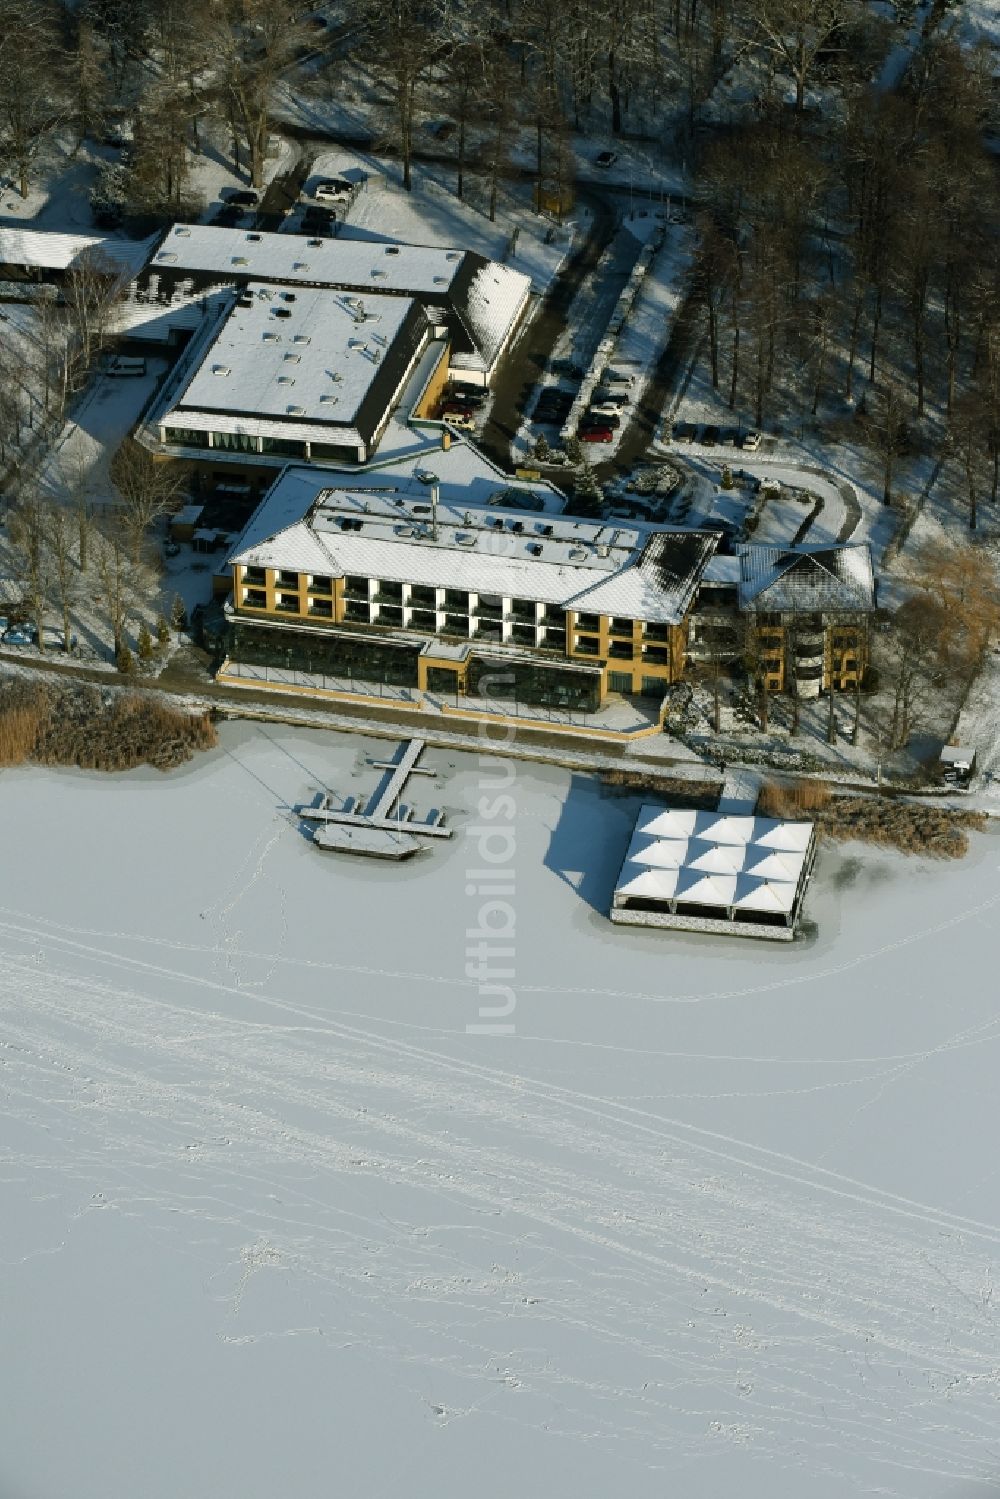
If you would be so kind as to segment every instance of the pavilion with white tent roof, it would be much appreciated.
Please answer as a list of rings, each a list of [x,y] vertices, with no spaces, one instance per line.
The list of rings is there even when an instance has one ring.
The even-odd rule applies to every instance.
[[[667,927],[790,940],[794,934],[815,855],[815,825],[811,822],[646,805],[641,808],[613,895],[610,917],[616,923]]]

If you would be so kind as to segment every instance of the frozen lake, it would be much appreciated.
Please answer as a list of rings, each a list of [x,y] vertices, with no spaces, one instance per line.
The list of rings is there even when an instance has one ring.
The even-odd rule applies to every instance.
[[[220,749],[171,777],[20,770],[0,774],[5,856],[0,874],[0,1261],[0,1494],[5,1499],[315,1499],[316,1495],[685,1499],[838,1499],[857,1494],[960,1499],[1000,1488],[1000,1342],[993,1272],[1000,1250],[1000,1172],[996,1150],[998,837],[984,834],[961,865],[930,865],[854,848],[822,854],[805,912],[816,933],[788,947],[611,928],[603,914],[637,806],[565,771],[516,764],[512,786],[496,762],[431,751],[440,779],[415,778],[406,800],[447,810],[457,836],[404,866],[368,865],[312,849],[288,809],[323,787],[354,793],[376,783],[360,759],[386,745],[316,733],[225,727]],[[479,931],[514,924],[506,979],[515,1000],[479,993]]]

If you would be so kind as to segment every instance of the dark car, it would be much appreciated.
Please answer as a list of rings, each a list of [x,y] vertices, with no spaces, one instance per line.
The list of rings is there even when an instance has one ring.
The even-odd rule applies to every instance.
[[[685,422],[680,422],[673,425],[673,437],[676,441],[690,444],[695,441],[698,431],[697,425]]]
[[[715,426],[707,426],[703,432],[701,440],[703,445],[708,446],[713,446],[718,442],[719,436],[719,429]]]
[[[589,411],[585,420],[587,426],[591,425],[618,430],[621,425],[621,418],[610,413]]]
[[[233,227],[239,224],[243,216],[241,209],[227,206],[220,209],[215,215],[212,222],[218,226]]]
[[[257,192],[250,189],[233,191],[229,196],[228,202],[233,205],[243,207],[256,207],[259,202],[259,196]]]
[[[303,212],[302,219],[304,224],[327,224],[333,221],[336,216],[332,209],[316,205],[309,205]]]
[[[612,150],[603,150],[595,157],[595,165],[602,169],[608,169],[615,164],[618,159],[618,153]]]

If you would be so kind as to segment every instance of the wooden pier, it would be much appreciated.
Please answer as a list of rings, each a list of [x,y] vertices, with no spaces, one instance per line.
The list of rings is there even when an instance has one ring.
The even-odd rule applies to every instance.
[[[296,808],[298,815],[308,822],[319,823],[312,840],[320,847],[384,858],[400,859],[410,856],[419,846],[414,837],[451,838],[452,830],[443,825],[443,811],[434,808],[425,819],[416,818],[412,807],[402,802],[401,797],[410,777],[418,774],[434,776],[435,770],[418,764],[425,747],[425,740],[414,739],[404,743],[395,760],[373,762],[374,767],[387,773],[362,810],[357,810],[354,798],[348,798],[340,808],[332,807],[330,794],[324,796],[316,806]]]

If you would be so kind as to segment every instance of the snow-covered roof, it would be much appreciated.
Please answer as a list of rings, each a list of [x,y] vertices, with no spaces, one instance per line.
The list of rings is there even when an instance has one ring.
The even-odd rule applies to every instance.
[[[702,569],[717,540],[715,533],[667,532],[640,525],[616,526],[596,521],[439,499],[435,516],[430,484],[417,496],[378,486],[378,472],[370,473],[371,487],[321,489],[305,512],[301,507],[310,490],[294,481],[277,481],[232,549],[228,563],[312,572],[336,577],[351,574],[537,601],[582,611],[615,614],[656,622],[678,623],[685,615]]]
[[[741,608],[753,611],[836,612],[867,612],[875,608],[875,591],[870,549],[866,542],[810,547],[786,548],[761,544],[747,544],[737,548],[740,564],[739,600]]]
[[[466,250],[361,239],[332,239],[186,223],[170,229],[148,263],[150,271],[175,277],[208,276],[225,281],[257,280],[274,284],[324,286],[363,293],[376,292],[407,295],[440,309],[460,326],[453,361],[455,367],[489,372],[508,340],[529,298],[531,285],[529,276]]]
[[[666,902],[675,900],[719,907],[721,913],[731,908],[787,914],[794,908],[801,877],[813,843],[814,824],[751,816],[743,817],[686,809],[665,809],[646,805],[641,808],[616,887],[615,897],[638,897]]]
[[[458,250],[357,239],[312,238],[308,236],[205,225],[185,225],[171,227],[151,261],[151,267],[178,272],[205,272],[238,279],[250,277],[290,284],[338,286],[353,289],[436,296],[443,302],[468,253]]]
[[[99,262],[127,272],[132,277],[145,265],[156,242],[156,236],[137,241],[118,237],[72,234],[0,226],[0,264],[56,270],[69,270],[89,253]]]
[[[456,350],[450,360],[453,368],[490,372],[518,320],[530,294],[531,284],[529,277],[509,267],[493,262],[475,263],[479,258],[470,256],[465,267],[473,272],[456,287],[455,308],[475,347],[475,352]]]
[[[355,427],[371,390],[385,371],[386,400],[374,417],[380,420],[428,330],[423,310],[411,298],[357,295],[316,288],[279,291],[250,282],[236,302],[165,420],[179,425],[266,435],[329,437],[328,427]]]

